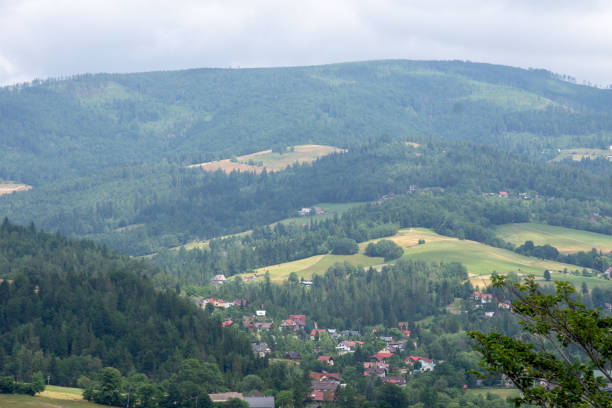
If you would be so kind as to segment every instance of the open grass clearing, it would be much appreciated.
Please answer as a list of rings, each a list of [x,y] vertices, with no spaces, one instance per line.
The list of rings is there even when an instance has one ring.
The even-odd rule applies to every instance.
[[[0,407],[3,408],[96,408],[109,407],[89,402],[82,399],[75,399],[53,398],[41,395],[32,396],[9,394],[0,394]]]
[[[37,395],[44,397],[51,398],[51,399],[66,400],[83,401],[83,390],[79,388],[75,388],[55,386],[50,385],[45,387],[45,390]]]
[[[572,265],[525,256],[503,249],[493,247],[474,241],[458,239],[439,235],[432,231],[419,229],[400,230],[403,235],[402,239],[407,242],[416,242],[420,239],[425,240],[425,244],[405,247],[404,258],[420,260],[431,262],[459,262],[466,266],[469,273],[487,275],[495,271],[499,273],[518,272],[542,275],[545,270],[582,269]]]
[[[593,247],[599,251],[608,252],[612,252],[612,236],[586,231],[542,224],[530,223],[503,224],[495,229],[498,237],[515,245],[521,245],[528,240],[533,241],[535,245],[543,245],[548,244],[556,248],[562,253],[575,253],[581,251],[589,252]]]
[[[23,191],[27,191],[33,188],[31,186],[24,184],[20,184],[6,183],[4,184],[0,184],[0,196],[13,193],[16,192]]]
[[[355,266],[369,267],[383,263],[383,259],[378,257],[369,257],[360,253],[352,255],[340,255],[326,254],[318,255],[298,260],[256,269],[256,273],[261,274],[270,273],[270,281],[278,283],[287,280],[289,276],[292,272],[297,272],[298,278],[311,279],[314,274],[324,274],[334,263],[340,263],[347,262]],[[240,276],[243,278],[252,274],[244,274]]]
[[[575,161],[580,161],[586,158],[592,159],[601,158],[607,158],[608,160],[612,160],[612,150],[608,149],[581,148],[580,148],[573,148],[569,149],[561,149],[559,153],[555,158],[550,161],[554,162],[559,161],[569,158]]]
[[[263,172],[264,169],[269,172],[280,171],[296,163],[310,163],[321,157],[334,153],[345,152],[346,150],[331,146],[321,145],[300,145],[292,147],[292,150],[283,153],[273,152],[271,149],[237,157],[234,159],[227,159],[204,163],[196,164],[189,166],[191,168],[199,167],[207,171],[214,171],[221,170],[227,173],[234,171],[241,171],[259,173]]]
[[[393,241],[404,248],[403,259],[421,260],[427,262],[460,262],[467,268],[472,284],[482,288],[490,285],[490,276],[493,271],[503,274],[513,272],[521,276],[531,274],[536,275],[537,279],[543,282],[544,270],[561,271],[565,269],[571,271],[584,269],[578,266],[525,256],[503,249],[492,247],[478,242],[443,236],[424,228],[401,229],[392,237],[380,238]],[[365,256],[363,253],[368,243],[378,241],[378,239],[359,244],[359,253],[354,255],[340,255],[324,254],[276,265],[260,268],[256,272],[263,275],[268,270],[272,282],[281,282],[287,279],[291,272],[296,272],[300,278],[309,279],[315,274],[322,274],[336,262],[347,262],[353,265],[367,267],[372,266],[379,270],[381,265],[385,264],[384,259]],[[552,272],[552,279],[568,281],[577,286],[586,281],[588,287],[611,285],[612,283],[603,279]],[[424,240],[425,244],[418,244],[419,240]]]
[[[520,390],[513,388],[499,388],[488,387],[484,388],[479,388],[469,389],[465,392],[468,394],[477,395],[481,395],[485,398],[488,393],[496,395],[500,397],[504,400],[509,397],[517,397],[521,395]]]

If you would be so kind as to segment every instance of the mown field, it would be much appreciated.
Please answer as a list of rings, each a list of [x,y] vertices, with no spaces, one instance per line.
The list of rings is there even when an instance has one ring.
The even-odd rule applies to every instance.
[[[612,252],[612,236],[585,231],[541,224],[529,223],[519,223],[517,224],[508,224],[500,226],[496,229],[497,236],[515,245],[520,245],[529,240],[533,241],[535,245],[543,245],[548,244],[556,248],[562,253],[575,253],[581,251],[590,251],[593,247],[599,251],[608,252]]]
[[[6,394],[0,394],[0,407],[3,408],[100,408],[104,406],[83,400],[82,395],[82,389],[53,386],[47,386],[45,391],[34,396]]]
[[[405,249],[403,259],[421,260],[427,262],[461,262],[467,269],[472,283],[480,287],[487,286],[490,282],[489,276],[493,272],[504,273],[515,272],[521,275],[534,274],[541,281],[545,270],[559,271],[565,269],[569,271],[582,270],[579,266],[525,256],[503,249],[492,247],[473,241],[459,239],[440,235],[428,229],[422,228],[401,229],[395,236],[386,238],[393,241]],[[269,271],[271,280],[275,282],[281,282],[287,279],[290,273],[296,272],[300,278],[309,279],[315,274],[322,274],[332,265],[337,262],[347,262],[355,266],[374,267],[379,267],[385,264],[383,258],[372,258],[363,254],[368,242],[360,244],[360,253],[353,255],[337,255],[325,254],[285,263],[261,268],[256,271],[259,275]],[[610,282],[597,278],[558,273],[552,272],[553,279],[569,281],[577,285],[586,282],[589,287],[612,284]],[[418,244],[419,240],[424,240],[425,244]],[[250,274],[244,274],[243,278]]]
[[[9,194],[20,191],[26,191],[31,189],[32,187],[28,185],[24,184],[23,184],[4,183],[6,184],[0,184],[0,196],[7,194]]]
[[[271,149],[237,157],[234,159],[227,159],[210,162],[191,165],[190,168],[199,167],[208,171],[214,171],[221,170],[227,173],[234,171],[242,171],[260,173],[264,170],[270,172],[283,170],[295,163],[309,163],[314,161],[319,158],[333,153],[346,151],[337,147],[322,145],[300,145],[292,147],[292,150],[283,153],[273,152]]]
[[[550,161],[560,161],[565,159],[570,158],[575,161],[580,161],[586,158],[592,159],[601,158],[606,158],[610,159],[612,156],[612,150],[601,149],[583,148],[574,148],[570,149],[562,149],[557,156]]]

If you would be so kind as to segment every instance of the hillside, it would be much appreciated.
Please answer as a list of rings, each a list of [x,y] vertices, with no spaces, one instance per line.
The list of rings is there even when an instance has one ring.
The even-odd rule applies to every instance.
[[[487,281],[493,271],[504,274],[517,271],[519,275],[533,274],[541,277],[545,270],[560,271],[566,270],[570,271],[581,270],[579,266],[524,256],[508,250],[494,247],[477,242],[440,235],[428,229],[422,228],[400,229],[397,234],[383,238],[394,242],[404,249],[403,259],[430,262],[456,262],[464,265],[474,284],[482,286],[483,278]],[[343,255],[323,254],[285,263],[259,268],[255,272],[259,278],[253,279],[254,273],[242,274],[241,278],[249,282],[262,280],[267,271],[272,282],[280,283],[287,280],[292,272],[296,273],[298,278],[311,279],[315,274],[322,275],[335,263],[345,263],[366,268],[372,266],[379,270],[385,265],[392,264],[398,261],[385,262],[382,258],[363,255],[367,244],[379,240],[371,240],[360,244],[359,254]],[[554,273],[554,279],[576,282],[586,282],[590,286],[604,285],[610,286],[608,282],[595,278],[578,277]],[[425,242],[419,245],[420,240]]]
[[[612,252],[612,236],[585,231],[548,225],[531,223],[520,223],[503,225],[496,228],[496,232],[499,237],[518,246],[529,240],[534,242],[535,245],[550,245],[556,248],[562,253],[575,253],[581,251],[588,252],[594,248],[598,251],[608,253]]]
[[[349,63],[308,67],[255,69],[201,69],[148,73],[81,75],[65,80],[40,81],[0,89],[0,179],[9,179],[37,186],[62,178],[95,174],[104,169],[171,160],[187,164],[200,163],[282,146],[310,143],[348,147],[379,135],[464,139],[549,159],[555,156],[553,149],[586,147],[603,148],[609,146],[612,129],[612,92],[568,83],[545,70],[526,70],[503,66],[455,61],[406,61],[398,60]]]
[[[32,227],[26,228],[13,225],[5,220],[0,227],[0,259],[3,263],[0,276],[13,278],[11,282],[4,280],[0,283],[0,376],[9,375],[20,381],[29,381],[35,372],[41,370],[51,376],[54,384],[74,385],[81,375],[94,377],[103,366],[114,366],[124,374],[139,372],[157,380],[166,379],[178,370],[184,359],[193,358],[207,362],[237,378],[246,373],[254,360],[248,341],[238,333],[223,331],[220,322],[206,315],[193,304],[172,291],[154,289],[155,269],[87,241],[71,241],[60,236],[38,232]],[[222,383],[213,386],[220,390],[225,389]]]

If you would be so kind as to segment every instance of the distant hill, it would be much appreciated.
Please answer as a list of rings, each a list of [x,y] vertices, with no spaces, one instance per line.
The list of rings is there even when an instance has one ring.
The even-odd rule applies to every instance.
[[[524,153],[552,158],[556,148],[608,147],[612,133],[612,91],[577,85],[545,70],[527,70],[503,66],[456,61],[410,61],[399,60],[349,63],[308,67],[253,69],[198,69],[151,73],[81,75],[65,80],[40,81],[0,89],[0,177],[37,186],[56,179],[94,174],[102,169],[169,160],[187,164],[200,163],[266,149],[276,145],[327,144],[345,148],[382,134],[420,138],[466,139]]]

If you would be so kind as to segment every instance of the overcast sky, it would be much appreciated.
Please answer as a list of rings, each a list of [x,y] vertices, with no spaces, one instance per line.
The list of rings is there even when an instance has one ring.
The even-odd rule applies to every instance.
[[[397,0],[283,0],[0,0],[0,86],[39,78],[66,76],[78,73],[151,71],[206,67],[258,67],[308,65],[350,61],[394,58],[409,59],[458,59],[525,67],[543,68],[602,85],[612,84],[612,1],[520,0],[425,0],[421,1]]]

